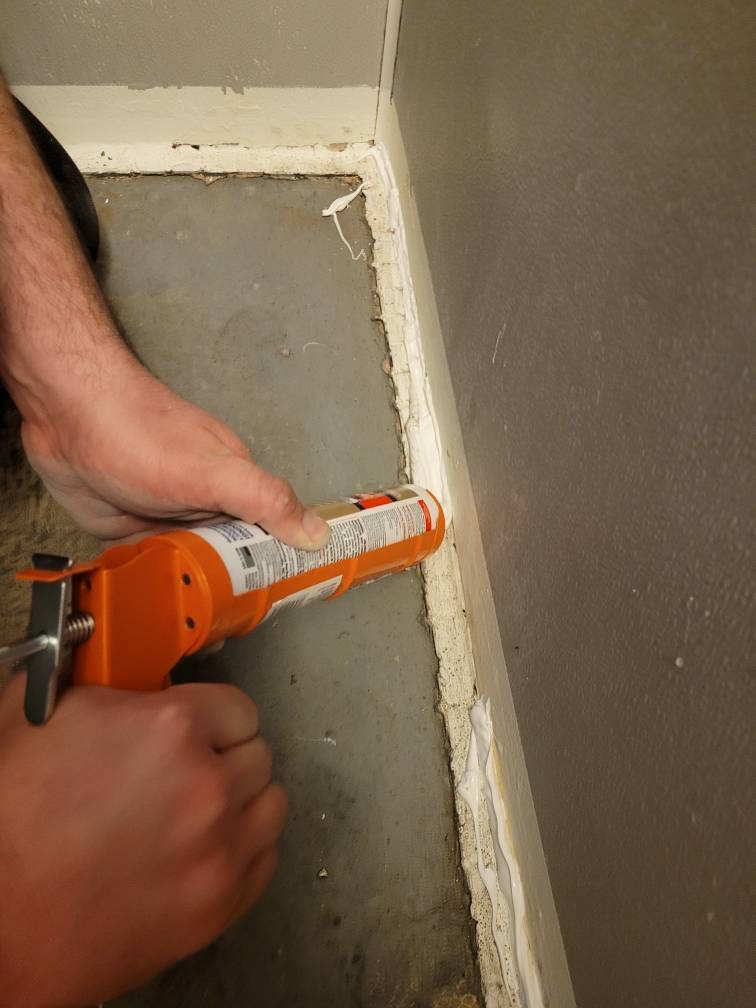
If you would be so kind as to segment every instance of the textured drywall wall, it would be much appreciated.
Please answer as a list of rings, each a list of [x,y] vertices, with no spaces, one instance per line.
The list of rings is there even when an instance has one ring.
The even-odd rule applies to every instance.
[[[437,296],[524,749],[576,996],[581,1008],[691,1008],[750,1003],[749,937],[754,845],[747,817],[754,806],[754,498],[754,294],[756,10],[751,2],[640,2],[621,8],[592,0],[577,3],[415,0],[404,7],[395,80],[395,95]]]
[[[222,86],[237,90],[247,87],[323,87],[378,86],[387,0],[262,0],[67,0],[61,4],[43,0],[4,0],[0,44],[0,64],[12,84],[63,85],[121,84],[136,88],[179,86]]]

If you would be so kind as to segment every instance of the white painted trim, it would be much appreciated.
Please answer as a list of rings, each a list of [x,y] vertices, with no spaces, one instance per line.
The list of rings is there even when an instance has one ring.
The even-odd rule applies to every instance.
[[[409,169],[394,104],[381,105],[376,138],[393,168],[406,239],[425,368],[433,393],[434,415],[444,452],[448,494],[453,506],[454,528],[463,597],[468,600],[468,625],[478,694],[490,697],[500,798],[507,813],[512,849],[516,854],[523,890],[527,922],[526,947],[540,974],[543,1004],[563,1008],[574,1008],[575,1001],[526,767],[506,665],[479,524],[437,308],[430,268],[417,209],[412,195]],[[538,991],[525,991],[531,1008],[540,1003]]]
[[[251,147],[236,143],[193,146],[187,143],[158,143],[106,144],[89,142],[66,145],[69,153],[81,170],[87,174],[126,174],[133,173],[154,174],[256,174],[283,175],[306,174],[319,175],[342,174],[360,174],[360,160],[372,146],[367,144],[325,146],[321,144],[301,147]]]
[[[335,88],[247,88],[241,93],[210,87],[159,88],[136,90],[121,86],[18,85],[12,90],[45,124],[65,146],[84,144],[237,144],[265,148],[281,146],[295,147],[319,144],[358,143],[374,139],[378,89],[370,86]]]

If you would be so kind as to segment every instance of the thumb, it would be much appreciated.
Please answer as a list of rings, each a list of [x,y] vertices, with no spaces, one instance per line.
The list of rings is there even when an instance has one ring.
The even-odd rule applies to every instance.
[[[196,506],[221,512],[251,523],[258,523],[268,532],[293,547],[310,550],[318,549],[325,545],[330,535],[328,524],[314,512],[303,505],[288,482],[270,474],[250,460],[234,455],[227,455],[206,470],[205,484],[206,490],[205,500],[196,501]]]

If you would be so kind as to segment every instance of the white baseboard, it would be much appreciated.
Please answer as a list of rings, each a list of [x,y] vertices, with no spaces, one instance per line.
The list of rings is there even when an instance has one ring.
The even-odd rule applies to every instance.
[[[575,1001],[526,768],[506,665],[457,410],[440,325],[430,269],[417,210],[412,194],[407,160],[394,104],[381,102],[376,141],[384,149],[393,169],[401,208],[427,379],[432,393],[434,414],[444,452],[447,492],[451,506],[455,540],[468,621],[478,695],[489,697],[498,759],[498,780],[523,889],[527,933],[524,937],[540,980],[540,990],[524,991],[531,1008],[540,1003],[558,1008],[574,1008]]]
[[[323,145],[260,147],[235,143],[190,145],[186,143],[130,143],[108,144],[90,142],[66,144],[67,151],[84,174],[198,174],[211,175],[234,174],[299,175],[360,175],[361,160],[373,146],[366,143],[342,145]]]
[[[123,86],[18,85],[12,90],[45,124],[65,147],[77,144],[236,144],[264,148],[356,143],[374,139],[378,89],[369,86],[336,88],[249,88],[240,93],[208,87],[154,88],[140,91]]]

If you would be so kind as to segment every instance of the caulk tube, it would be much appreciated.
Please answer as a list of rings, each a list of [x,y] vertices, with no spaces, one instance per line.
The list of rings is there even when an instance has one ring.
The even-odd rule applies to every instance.
[[[362,494],[313,509],[330,524],[331,534],[328,544],[318,551],[298,550],[269,535],[260,526],[238,521],[228,521],[168,535],[194,558],[193,569],[202,571],[209,591],[203,594],[212,602],[197,643],[188,654],[226,637],[245,634],[281,610],[340,595],[353,586],[405,569],[423,560],[441,544],[446,529],[443,511],[434,495],[421,487],[408,485],[373,494]]]
[[[295,549],[270,536],[262,527],[238,521],[220,522],[204,528],[178,530],[111,547],[94,559],[58,571],[33,567],[16,575],[23,580],[48,583],[69,582],[73,610],[88,620],[91,633],[72,648],[71,676],[74,684],[108,686],[121,689],[152,690],[167,687],[171,671],[181,659],[226,638],[245,634],[282,609],[340,595],[351,587],[405,569],[423,560],[442,543],[446,522],[439,502],[431,492],[410,484],[377,494],[363,494],[316,508],[332,529],[328,544],[314,553]]]
[[[178,530],[147,537],[135,543],[113,546],[95,559],[71,568],[73,609],[89,615],[95,624],[91,636],[73,650],[72,673],[73,683],[139,690],[159,689],[168,684],[170,672],[181,659],[226,638],[243,635],[282,609],[336,596],[356,585],[406,568],[424,559],[441,544],[446,526],[442,509],[433,494],[416,486],[403,486],[378,494],[359,495],[315,509],[330,523],[331,540],[318,552],[301,551],[285,545],[258,526],[237,521],[220,522],[204,528]],[[22,574],[28,579],[49,580],[57,574],[35,569]]]

